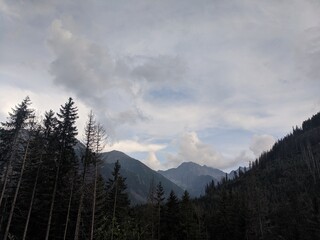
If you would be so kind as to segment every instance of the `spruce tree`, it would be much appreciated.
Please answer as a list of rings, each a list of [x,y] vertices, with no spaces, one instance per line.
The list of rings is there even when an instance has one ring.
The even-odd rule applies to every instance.
[[[158,240],[161,239],[161,231],[163,227],[162,225],[163,211],[163,204],[165,197],[164,198],[164,193],[165,193],[162,185],[161,182],[159,182],[156,188],[156,197],[155,197],[157,212],[157,238]]]
[[[100,165],[102,161],[100,156],[103,149],[105,145],[106,135],[105,129],[103,128],[101,124],[97,123],[95,127],[94,146],[94,155],[93,159],[94,171],[93,183],[92,210],[91,226],[90,233],[90,240],[93,240],[95,235],[95,228],[96,230],[95,224],[99,225],[99,222],[96,222],[96,218],[99,219],[99,214],[95,213],[100,210],[103,211],[103,205],[99,204],[99,196],[104,195],[105,188],[99,188],[99,173],[98,168]]]
[[[86,178],[88,169],[93,162],[94,160],[94,146],[96,133],[94,116],[93,115],[92,111],[91,111],[88,117],[88,121],[85,128],[85,139],[84,143],[85,147],[85,152],[83,156],[82,157],[82,174],[80,186],[80,197],[77,216],[76,223],[76,227],[75,231],[74,240],[78,240],[79,238],[79,234],[81,217],[83,205],[85,184],[86,182]]]
[[[1,184],[0,207],[1,207],[5,192],[8,184],[9,176],[12,172],[12,167],[13,161],[16,161],[20,154],[21,145],[25,142],[23,138],[23,131],[31,124],[28,120],[33,118],[33,110],[28,107],[32,104],[28,95],[22,102],[15,107],[9,115],[8,121],[1,123],[1,131],[0,140],[1,148],[0,146],[1,153],[0,174]]]
[[[180,212],[179,205],[179,201],[173,190],[171,190],[170,194],[167,200],[166,206],[165,219],[165,239],[171,240],[178,239],[180,235],[181,237],[181,228],[179,218]]]
[[[67,103],[60,108],[60,112],[56,114],[58,115],[56,133],[58,155],[56,155],[56,170],[53,190],[51,195],[51,199],[45,240],[49,239],[53,216],[55,221],[55,234],[59,236],[62,233],[64,233],[64,228],[67,227],[60,224],[64,222],[68,207],[68,197],[70,193],[70,188],[72,185],[75,168],[77,163],[74,148],[77,142],[76,136],[78,135],[77,129],[75,124],[78,117],[77,112],[78,111],[72,98],[69,98]],[[55,207],[56,211],[54,212]]]
[[[127,187],[125,182],[126,178],[122,177],[120,173],[121,166],[118,160],[117,160],[114,167],[112,174],[113,177],[108,179],[107,184],[107,196],[108,216],[111,216],[110,227],[110,238],[113,240],[116,235],[122,235],[125,224],[126,219],[127,219],[130,202],[126,190]]]
[[[33,110],[29,108],[31,102],[28,96],[20,104],[15,107],[9,115],[8,121],[1,123],[0,148],[1,161],[0,166],[0,184],[1,188],[0,203],[0,211],[1,215],[0,222],[0,237],[3,233],[3,240],[8,238],[12,220],[18,196],[20,189],[28,155],[29,151],[29,146],[31,141],[33,128],[34,128],[34,117]],[[2,229],[4,225],[6,229]],[[7,204],[3,204],[4,201]]]
[[[197,220],[195,217],[195,213],[193,203],[190,198],[189,192],[186,189],[182,197],[180,209],[180,215],[179,215],[181,226],[181,231],[180,237],[183,239],[189,240],[194,239],[198,239],[199,237],[197,234]]]

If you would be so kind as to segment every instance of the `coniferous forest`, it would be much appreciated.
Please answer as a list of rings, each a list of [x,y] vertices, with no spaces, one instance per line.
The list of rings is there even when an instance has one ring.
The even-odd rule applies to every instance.
[[[15,106],[9,114],[6,121],[0,125],[0,239],[8,240],[91,239],[182,239],[250,240],[261,239],[320,239],[320,112],[302,123],[302,127],[294,127],[292,132],[276,143],[270,151],[264,153],[245,170],[237,172],[233,179],[225,179],[217,184],[213,182],[205,186],[205,196],[192,200],[186,190],[182,196],[177,196],[172,190],[167,198],[161,183],[151,183],[147,204],[131,206],[127,193],[126,180],[120,173],[121,165],[116,161],[111,177],[106,180],[100,175],[101,154],[105,143],[106,133],[101,125],[97,122],[93,113],[89,113],[85,129],[80,131],[75,125],[78,118],[77,107],[71,97],[62,105],[56,114],[51,109],[42,116],[36,116],[30,100],[27,96],[23,101]]]

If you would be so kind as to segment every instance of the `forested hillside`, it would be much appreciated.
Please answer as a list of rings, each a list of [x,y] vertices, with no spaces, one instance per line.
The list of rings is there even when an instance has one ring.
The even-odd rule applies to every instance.
[[[119,161],[121,168],[120,174],[126,178],[127,190],[131,204],[131,205],[142,204],[146,203],[148,199],[149,192],[151,187],[160,181],[165,192],[165,197],[168,197],[171,190],[175,192],[177,196],[182,196],[183,190],[175,184],[157,172],[151,169],[138,160],[134,159],[123,153],[118,151],[113,151],[109,152],[105,152],[101,154],[102,163],[100,171],[103,178],[108,179],[111,175],[112,170],[115,162]]]
[[[235,180],[230,181],[226,179],[217,186],[212,185],[207,187],[206,196],[196,202],[204,211],[204,220],[207,237],[211,239],[320,239],[320,215],[319,211],[320,197],[320,112],[310,119],[303,122],[302,128],[294,127],[293,132],[277,142],[270,151],[262,154],[260,158],[253,162],[250,170],[245,173],[240,173]]]
[[[35,116],[35,110],[31,108],[31,100],[27,97],[11,111],[6,122],[1,123],[0,133],[0,239],[28,239],[32,240],[67,239],[194,239],[222,239],[227,240],[238,239],[320,239],[320,113],[305,121],[301,128],[295,127],[291,133],[277,142],[269,152],[265,152],[245,171],[239,170],[233,179],[224,178],[219,184],[211,183],[206,186],[205,195],[198,199],[192,199],[186,190],[181,198],[173,190],[169,193],[165,191],[161,182],[149,182],[147,204],[131,206],[128,196],[126,178],[121,175],[121,166],[118,160],[114,162],[111,178],[106,179],[102,177],[99,170],[101,162],[105,135],[103,128],[95,120],[94,115],[90,113],[83,133],[81,149],[76,147],[80,137],[76,128],[77,108],[71,97],[56,114],[50,110],[41,118]]]
[[[99,173],[100,153],[104,145],[105,133],[101,125],[96,122],[92,113],[89,114],[86,126],[83,132],[83,146],[76,151],[78,129],[76,128],[77,108],[71,97],[56,114],[51,110],[45,113],[43,120],[39,120],[34,114],[35,110],[31,108],[31,100],[27,97],[9,113],[8,121],[2,123],[0,130],[0,226],[0,239],[28,239],[32,240],[39,239],[104,239],[116,236],[120,226],[126,221],[130,203],[126,192],[125,179],[119,174],[121,166],[116,161],[111,177],[105,182]]]

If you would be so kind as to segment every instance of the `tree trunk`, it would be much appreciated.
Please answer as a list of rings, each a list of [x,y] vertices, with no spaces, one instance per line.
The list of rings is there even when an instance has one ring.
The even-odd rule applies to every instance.
[[[4,214],[7,204],[7,199],[5,199],[4,204],[3,211],[1,212],[0,227],[0,232],[2,232],[2,225],[4,221],[5,217]]]
[[[161,217],[161,206],[159,202],[158,209],[158,240],[160,240],[160,231]]]
[[[69,198],[68,209],[66,219],[66,223],[63,240],[65,240],[66,239],[68,226],[70,213],[71,208],[71,204],[73,195],[74,183],[76,176],[76,172],[72,183],[70,196]]]
[[[52,217],[53,213],[54,205],[57,189],[58,180],[60,168],[60,163],[61,155],[60,155],[57,168],[55,179],[54,188],[53,190],[51,203],[49,215],[46,234],[45,240],[47,240],[49,239],[49,235],[51,226]]]
[[[8,220],[7,225],[4,236],[4,240],[7,240],[9,233],[10,228],[14,210],[17,198],[21,183],[24,170],[25,166],[25,164],[28,152],[30,142],[30,138],[27,143],[27,144],[21,168],[19,179],[17,185],[17,186],[14,197],[11,207]]]
[[[112,225],[111,240],[113,240],[114,233],[114,229],[115,219],[116,208],[118,189],[117,184],[118,186],[117,181],[118,183],[118,179],[117,177],[115,184],[115,196],[113,210]]]
[[[94,232],[94,226],[95,216],[96,200],[96,196],[97,180],[97,164],[95,161],[95,167],[94,184],[93,200],[92,213],[92,220],[91,225],[90,240],[93,240]]]
[[[13,140],[12,150],[7,164],[6,173],[5,173],[3,186],[1,191],[0,202],[0,207],[1,207],[5,192],[6,189],[9,176],[9,172],[11,167],[13,155],[14,155],[17,143],[18,134],[15,134],[14,141]]]
[[[25,226],[22,240],[25,240],[28,228],[29,223],[32,210],[34,201],[35,194],[39,176],[41,167],[42,156],[41,155],[40,161],[40,165],[38,167],[37,173],[33,189],[32,193],[31,200],[29,207],[27,218]]]
[[[11,169],[11,159],[10,159],[7,164],[6,173],[5,171],[4,181],[1,193],[0,200],[0,207],[1,207],[5,192],[8,180],[9,170],[10,167]]]
[[[78,240],[79,236],[79,232],[81,217],[82,208],[84,195],[85,175],[86,177],[86,166],[84,166],[84,170],[83,175],[81,186],[81,194],[79,204],[78,212],[77,216],[76,227],[75,231],[74,240]]]

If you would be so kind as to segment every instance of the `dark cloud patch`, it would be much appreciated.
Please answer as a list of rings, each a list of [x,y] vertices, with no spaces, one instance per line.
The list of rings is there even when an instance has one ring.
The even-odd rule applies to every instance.
[[[178,57],[174,57],[161,55],[157,57],[150,57],[145,59],[143,64],[137,67],[132,71],[134,76],[138,78],[144,79],[151,82],[164,83],[170,83],[183,80],[183,77],[186,71],[186,63]]]
[[[181,87],[180,89],[175,89],[168,87],[161,87],[163,88],[154,89],[150,91],[146,95],[144,99],[147,101],[158,103],[166,104],[170,103],[175,104],[184,104],[191,103],[195,100],[190,92],[190,89],[185,88]]]

